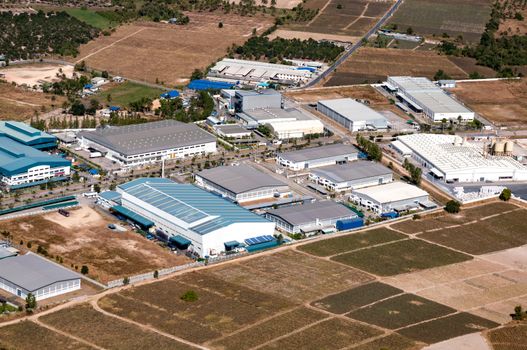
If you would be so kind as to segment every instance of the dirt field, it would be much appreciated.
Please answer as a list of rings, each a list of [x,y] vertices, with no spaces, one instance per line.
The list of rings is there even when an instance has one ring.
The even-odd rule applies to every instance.
[[[325,39],[327,40],[344,42],[355,43],[361,40],[361,37],[344,35],[336,35],[320,33],[308,32],[299,31],[282,29],[278,29],[268,36],[271,40],[275,38],[280,37],[286,39],[295,39],[306,40],[310,38],[318,41]]]
[[[510,80],[473,82],[467,83],[461,83],[452,91],[455,95],[472,109],[486,118],[498,126],[521,127],[527,126],[527,78],[519,80]]]
[[[276,0],[276,5],[273,7],[278,8],[291,9],[300,4],[304,1],[301,0]],[[255,2],[257,6],[266,5],[264,6],[270,7],[271,5],[271,1],[266,1],[265,3],[261,0],[256,0]],[[234,0],[230,3],[236,3],[236,4],[240,3],[241,0]]]
[[[523,323],[513,323],[505,327],[493,330],[488,332],[487,338],[492,345],[495,350],[503,350],[512,349],[523,350],[527,347],[523,344],[519,344],[522,340],[527,339],[527,324]]]
[[[351,98],[365,100],[369,102],[371,106],[389,106],[389,101],[384,96],[371,86],[354,86],[350,87],[328,88],[312,88],[300,91],[289,91],[285,92],[285,96],[303,104],[314,103],[320,100],[328,99],[347,98]]]
[[[190,13],[190,24],[183,26],[146,22],[140,22],[119,27],[111,36],[103,36],[80,47],[80,55],[73,60],[77,61],[84,60],[91,67],[108,71],[113,74],[143,81],[155,82],[156,78],[168,85],[176,85],[186,83],[194,68],[203,69],[226,54],[226,49],[234,43],[241,44],[249,38],[255,27],[259,34],[272,24],[272,19],[265,17],[239,17],[235,15],[224,16],[219,14],[205,13]],[[218,28],[218,22],[223,22],[223,28]]]
[[[71,78],[73,73],[73,66],[69,65],[34,64],[29,65],[15,65],[0,69],[0,73],[5,75],[4,79],[9,83],[14,82],[19,85],[25,85],[32,87],[43,81],[50,82],[58,81],[57,74],[65,74],[67,78]]]
[[[349,58],[338,68],[337,72],[331,75],[325,86],[331,86],[346,85],[366,83],[373,83],[386,80],[387,76],[392,75],[402,75],[421,76],[432,78],[440,68],[447,74],[456,79],[466,78],[468,74],[456,65],[445,56],[441,56],[434,52],[405,50],[401,49],[387,49],[369,48],[365,47],[360,49]]]
[[[152,242],[148,241],[137,233],[130,231],[120,233],[112,231],[107,228],[108,223],[116,223],[117,220],[84,205],[81,209],[71,210],[71,216],[67,218],[55,212],[40,216],[33,216],[1,222],[3,228],[7,229],[13,236],[15,241],[32,242],[32,250],[36,251],[38,245],[45,246],[50,255],[63,257],[66,267],[87,265],[89,269],[89,276],[103,282],[115,279],[186,263],[190,260],[186,258],[178,256]]]

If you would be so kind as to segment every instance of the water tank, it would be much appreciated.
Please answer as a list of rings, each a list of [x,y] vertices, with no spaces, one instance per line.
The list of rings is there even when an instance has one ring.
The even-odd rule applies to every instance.
[[[512,153],[514,149],[514,145],[513,141],[509,140],[510,141],[506,141],[505,146],[505,153],[510,154]]]
[[[505,150],[505,142],[503,141],[497,141],[494,146],[493,153],[499,155],[499,154],[503,154]]]

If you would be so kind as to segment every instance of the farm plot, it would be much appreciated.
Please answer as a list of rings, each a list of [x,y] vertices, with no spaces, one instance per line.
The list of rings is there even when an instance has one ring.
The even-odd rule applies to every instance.
[[[522,340],[527,339],[527,324],[512,324],[505,327],[492,330],[487,333],[487,338],[492,345],[495,350],[501,350],[512,349],[523,350],[527,348],[527,345],[519,344]]]
[[[251,36],[254,28],[259,34],[272,24],[271,18],[259,16],[251,17],[241,17],[234,15],[224,16],[208,13],[189,13],[190,23],[184,26],[146,22],[138,22],[120,27],[110,36],[103,36],[82,46],[78,57],[73,60],[78,61],[84,60],[90,68],[108,71],[113,74],[123,76],[127,78],[150,82],[161,81],[168,85],[176,85],[186,83],[194,69],[203,69],[216,60],[225,55],[228,47],[235,43],[240,45]],[[223,28],[218,28],[218,22],[223,22]]]
[[[404,294],[402,295],[393,297],[353,311],[346,315],[350,318],[389,329],[397,329],[450,314],[457,311],[446,306],[412,294]]]
[[[523,127],[527,126],[527,121],[525,117],[527,114],[527,79],[523,78],[519,80],[481,81],[466,83],[460,83],[452,92],[470,108],[498,126]]]
[[[109,223],[116,223],[116,219],[91,207],[85,206],[70,211],[70,217],[66,218],[56,212],[43,215],[33,216],[10,220],[2,221],[2,228],[8,230],[16,241],[31,242],[32,248],[35,252],[39,245],[45,248],[50,256],[62,258],[65,266],[79,268],[85,264],[89,269],[89,276],[103,282],[115,279],[182,264],[189,262],[187,258],[176,255],[154,243],[148,241],[138,234],[129,230],[125,232],[113,232],[106,227]]]
[[[396,333],[394,333],[385,337],[379,338],[371,341],[356,347],[351,348],[354,350],[374,350],[387,349],[406,350],[417,349],[421,348],[421,344],[417,344],[416,342],[412,340],[402,336]]]
[[[461,36],[466,40],[472,42],[477,42],[485,29],[485,25],[489,19],[492,1],[490,0],[470,0],[461,2],[454,0],[446,0],[439,2],[432,0],[405,0],[390,20],[390,23],[398,25],[398,30],[403,32],[410,28],[418,34],[428,36],[441,36],[445,33],[450,36],[454,37]]]
[[[416,239],[407,239],[383,245],[343,254],[331,258],[334,260],[354,267],[380,276],[388,276],[445,265],[457,263],[471,259],[470,256],[445,248]]]
[[[273,349],[289,350],[298,349],[310,350],[331,349],[338,349],[359,343],[370,338],[381,335],[382,331],[376,329],[359,323],[338,318],[333,318],[328,320],[314,325],[299,332],[291,334],[287,337],[277,340],[261,348],[266,350]]]
[[[304,302],[319,298],[329,294],[335,293],[371,280],[372,277],[360,271],[318,258],[311,257],[305,254],[289,250],[264,256],[212,270],[211,272],[220,279],[248,287],[260,291],[281,296],[295,302]]]
[[[299,246],[298,249],[307,253],[318,256],[330,256],[380,244],[400,240],[407,237],[407,236],[392,230],[384,228],[377,229],[359,232],[353,234],[337,237]]]
[[[372,282],[344,291],[340,293],[331,295],[312,303],[313,306],[337,314],[343,314],[354,310],[358,308],[395,295],[403,293],[403,291],[389,285],[377,282]]]
[[[483,318],[467,313],[459,313],[448,316],[406,328],[398,331],[401,335],[420,341],[431,344],[470,333],[479,332],[483,330],[496,327],[498,324]]]
[[[439,69],[443,70],[447,74],[456,79],[466,78],[468,74],[449,60],[446,56],[441,56],[434,52],[406,50],[400,49],[383,49],[363,47],[347,59],[330,78],[325,84],[325,86],[332,86],[358,84],[367,82],[372,83],[386,80],[387,76],[392,75],[402,75],[421,76],[432,78]]]
[[[88,304],[82,305],[62,310],[42,317],[41,321],[59,330],[76,336],[98,346],[105,348],[118,350],[133,349],[163,349],[186,350],[195,348],[188,345],[160,335],[153,332],[144,330],[137,326],[131,324],[103,314],[95,310]]]

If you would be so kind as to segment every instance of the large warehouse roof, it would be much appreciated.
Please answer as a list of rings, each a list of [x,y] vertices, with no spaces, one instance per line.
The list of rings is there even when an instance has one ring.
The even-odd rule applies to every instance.
[[[350,98],[343,98],[341,99],[324,100],[317,102],[320,104],[332,110],[348,120],[353,121],[387,120],[384,116],[378,112],[370,108],[365,105]]]
[[[28,253],[25,255],[21,255],[0,260],[0,278],[4,279],[30,292],[32,292],[57,282],[79,279],[79,275],[67,269],[38,256],[32,253]]]
[[[341,204],[331,201],[319,201],[300,205],[295,205],[277,209],[269,210],[267,214],[278,217],[294,226],[307,224],[319,220],[326,220],[344,218],[356,216],[356,214],[350,209]]]
[[[164,212],[175,217],[189,225],[190,228],[197,233],[202,235],[235,223],[245,222],[268,222],[265,219],[245,209],[222,198],[190,184],[179,184],[167,179],[162,179],[140,178],[119,186],[119,189],[136,198],[147,203]]]
[[[52,135],[32,127],[26,124],[21,122],[11,121],[0,121],[0,135],[4,134],[8,137],[14,140],[27,145],[35,145],[38,147],[39,144],[51,144],[56,143],[56,137]]]
[[[266,187],[274,187],[287,186],[285,183],[277,179],[272,176],[259,171],[247,165],[243,164],[238,166],[222,166],[201,171],[197,175],[233,193],[238,194]]]
[[[307,161],[328,158],[332,157],[343,156],[351,154],[357,154],[358,150],[355,146],[351,145],[341,144],[331,144],[331,145],[309,148],[284,153],[280,153],[279,156],[290,161],[295,162]]]
[[[311,172],[319,177],[325,178],[335,183],[340,183],[373,177],[383,175],[391,174],[391,170],[384,166],[378,163],[369,161],[360,161],[339,165],[335,165],[313,169]]]
[[[108,127],[90,132],[80,132],[79,136],[102,145],[108,148],[125,155],[130,155],[139,154],[205,143],[214,142],[215,138],[210,134],[191,123],[184,123],[173,120],[165,120],[161,121],[118,127]]]
[[[253,120],[257,122],[261,122],[277,120],[289,121],[302,120],[313,120],[313,117],[295,108],[287,108],[283,109],[279,108],[255,108],[257,109],[244,110],[244,112],[238,113],[238,116],[248,121]]]
[[[393,182],[391,183],[369,187],[361,189],[354,190],[354,194],[362,194],[367,196],[380,203],[387,203],[411,199],[417,197],[428,196],[427,192],[415,186],[402,182]]]

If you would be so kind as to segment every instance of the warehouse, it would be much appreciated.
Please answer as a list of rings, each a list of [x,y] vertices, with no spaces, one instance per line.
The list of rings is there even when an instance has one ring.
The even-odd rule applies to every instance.
[[[37,300],[41,300],[71,292],[81,288],[81,280],[79,275],[61,266],[30,252],[24,255],[20,255],[3,259],[0,260],[0,288],[23,299],[25,299],[29,293],[33,293]]]
[[[45,150],[55,148],[57,145],[57,138],[52,135],[34,128],[22,122],[10,121],[0,121],[0,136],[5,136],[13,140],[26,146],[30,146],[40,150]]]
[[[243,164],[238,166],[222,166],[210,169],[203,170],[195,175],[195,181],[197,185],[205,189],[219,194],[226,198],[236,202],[241,203],[277,198],[286,197],[291,194],[289,187],[283,182],[277,179],[272,176],[259,171],[247,165]]]
[[[469,142],[458,136],[453,135],[427,134],[413,134],[398,137],[398,140],[412,151],[412,157],[423,169],[423,173],[428,172],[438,179],[448,182],[477,182],[500,181],[527,181],[527,168],[512,157],[505,155],[490,155],[484,144],[480,145]]]
[[[435,206],[429,200],[428,193],[415,186],[402,182],[397,181],[386,184],[354,190],[350,197],[351,200],[379,214],[395,211],[400,212],[408,210],[418,209],[424,206],[428,208]]]
[[[214,129],[218,136],[226,138],[232,138],[237,139],[246,138],[250,138],[252,134],[252,132],[238,125],[234,124],[223,124],[225,125],[220,125],[214,126]]]
[[[342,204],[331,201],[318,201],[310,203],[290,206],[282,208],[270,210],[265,214],[265,217],[275,222],[278,229],[291,234],[304,233],[308,233],[320,231],[334,231],[337,221],[358,218],[357,214]]]
[[[392,171],[386,167],[378,163],[370,161],[359,161],[350,163],[317,168],[311,171],[309,178],[319,184],[324,186],[332,191],[345,191],[392,182],[393,178]]]
[[[384,130],[388,128],[388,121],[384,116],[363,104],[350,98],[341,98],[343,99],[338,99],[319,101],[317,105],[317,110],[328,117],[334,120],[349,130],[353,132],[365,130]]]
[[[161,231],[177,243],[181,249],[186,249],[200,257],[214,256],[230,249],[236,241],[239,245],[254,243],[247,243],[248,239],[265,236],[273,238],[275,224],[223,198],[193,185],[176,183],[170,180],[161,178],[141,178],[118,186],[117,190],[121,195],[121,202],[123,207],[154,223],[155,229]]]
[[[190,157],[212,153],[216,152],[216,138],[192,123],[187,124],[173,120],[164,120],[156,122],[117,127],[112,126],[92,131],[83,131],[78,134],[80,144],[84,149],[93,148],[100,152],[109,159],[125,167],[129,167],[158,162],[164,159],[173,159]]]
[[[72,161],[40,151],[34,148],[15,141],[3,135],[0,135],[0,183],[8,188],[13,189],[37,185],[52,181],[58,181],[67,179],[70,175]]]
[[[357,148],[352,145],[338,144],[332,144],[323,146],[303,149],[294,151],[277,154],[276,159],[277,164],[296,171],[300,170],[345,163],[351,161],[357,160],[359,152]]]
[[[255,109],[266,108],[271,108],[280,109],[282,106],[282,95],[278,91],[271,89],[265,90],[235,90],[234,97],[234,107],[237,112]]]
[[[441,122],[443,119],[456,121],[460,120],[465,121],[473,120],[475,116],[473,112],[444,92],[443,90],[428,79],[420,77],[394,76],[395,77],[388,77],[387,85],[394,87],[397,91],[397,97],[411,107],[415,111],[419,112],[419,109],[434,122]]]

